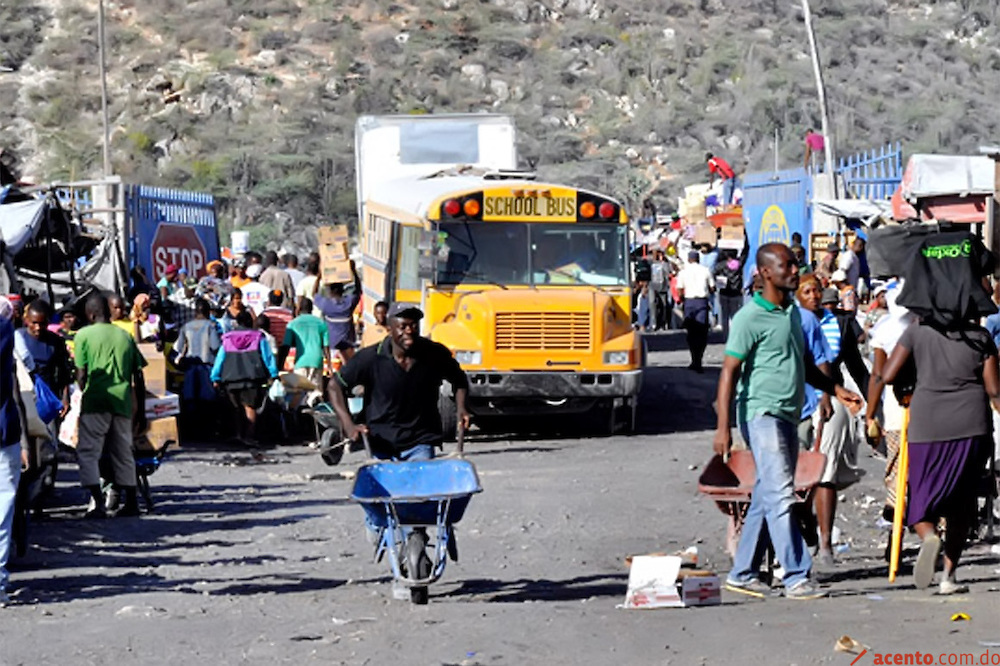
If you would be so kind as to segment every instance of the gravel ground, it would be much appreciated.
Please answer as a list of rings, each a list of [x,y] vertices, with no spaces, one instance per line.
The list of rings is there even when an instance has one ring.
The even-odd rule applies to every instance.
[[[838,637],[848,635],[872,649],[856,663],[873,664],[873,652],[983,653],[1000,640],[1000,563],[988,544],[974,545],[959,576],[971,586],[970,594],[943,598],[913,588],[907,563],[900,578],[890,586],[881,556],[886,533],[877,525],[882,499],[880,461],[862,454],[867,477],[844,492],[838,523],[848,548],[837,568],[824,576],[832,597],[818,601],[756,600],[724,592],[721,607],[644,611],[620,611],[627,583],[626,555],[698,547],[701,565],[725,573],[724,516],[696,491],[698,474],[710,455],[713,397],[722,347],[711,345],[705,375],[688,372],[682,335],[654,335],[637,436],[478,436],[467,447],[484,485],[458,527],[459,563],[450,562],[427,607],[393,599],[387,564],[375,565],[363,535],[361,510],[346,499],[361,453],[350,453],[338,467],[328,467],[305,445],[274,448],[267,462],[254,465],[246,453],[191,444],[173,454],[152,478],[157,511],[138,519],[79,520],[83,499],[68,465],[45,520],[35,523],[29,555],[14,563],[15,605],[0,611],[0,664],[176,664],[195,658],[222,664],[320,663],[333,664],[850,664],[857,656],[833,651]],[[909,537],[907,556],[912,563],[914,540]],[[951,621],[959,611],[972,619]]]

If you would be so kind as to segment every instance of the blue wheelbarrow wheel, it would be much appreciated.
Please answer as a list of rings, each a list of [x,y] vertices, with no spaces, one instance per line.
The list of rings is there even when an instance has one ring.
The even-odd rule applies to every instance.
[[[432,562],[426,553],[427,541],[427,533],[421,529],[415,529],[409,535],[406,542],[407,551],[405,560],[412,576],[416,578],[426,578],[430,576],[432,571]],[[429,598],[429,585],[410,587],[410,593],[411,603],[419,605],[427,605]]]

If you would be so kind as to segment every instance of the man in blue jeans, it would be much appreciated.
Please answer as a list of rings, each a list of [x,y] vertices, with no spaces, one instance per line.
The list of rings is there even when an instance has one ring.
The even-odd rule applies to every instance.
[[[757,479],[726,588],[760,597],[770,595],[770,588],[759,580],[758,573],[765,551],[763,539],[768,534],[784,574],[785,597],[792,599],[815,599],[826,595],[811,578],[812,561],[791,508],[795,503],[794,474],[798,453],[797,429],[803,404],[806,382],[835,396],[856,411],[861,405],[861,397],[836,384],[819,370],[805,348],[800,313],[791,296],[798,286],[798,265],[790,249],[781,243],[763,244],[755,256],[764,288],[734,317],[718,387],[717,402],[718,419],[714,445],[715,452],[724,456],[731,450],[730,405],[736,387],[737,422],[755,460]]]
[[[7,591],[9,576],[6,566],[10,550],[17,491],[23,464],[27,462],[22,447],[21,417],[17,397],[18,388],[15,372],[14,347],[15,332],[11,322],[14,312],[10,302],[6,298],[0,297],[0,607],[6,606],[10,601]]]
[[[389,334],[382,342],[360,350],[343,366],[329,386],[329,397],[347,438],[355,440],[367,432],[373,455],[379,459],[415,461],[433,459],[434,448],[443,442],[443,432],[438,400],[443,382],[448,381],[453,389],[458,421],[464,429],[469,426],[470,416],[466,408],[468,382],[464,372],[447,347],[419,335],[419,323],[424,314],[417,307],[395,302],[389,309],[387,317]],[[348,408],[344,392],[363,385],[367,424],[355,424]],[[420,544],[407,550],[422,556],[410,564],[414,577],[428,576],[429,561]],[[410,533],[426,542],[426,535],[422,529]]]

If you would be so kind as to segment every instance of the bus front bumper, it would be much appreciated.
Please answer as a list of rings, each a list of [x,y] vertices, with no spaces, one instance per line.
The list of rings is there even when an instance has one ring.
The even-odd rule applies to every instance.
[[[643,371],[639,369],[627,371],[603,372],[493,372],[469,370],[467,374],[470,383],[469,396],[475,398],[535,398],[547,400],[556,400],[566,398],[616,398],[637,396],[641,388]]]

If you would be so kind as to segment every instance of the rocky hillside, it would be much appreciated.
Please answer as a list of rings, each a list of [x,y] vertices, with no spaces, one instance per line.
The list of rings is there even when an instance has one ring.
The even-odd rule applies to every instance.
[[[522,161],[543,176],[607,190],[633,205],[650,192],[663,204],[686,183],[704,177],[703,153],[710,149],[746,169],[769,168],[777,129],[785,167],[801,162],[803,133],[820,123],[803,17],[787,0],[106,0],[114,170],[129,180],[212,191],[219,197],[226,223],[250,227],[258,244],[297,224],[354,216],[353,124],[361,113],[426,113],[488,110],[514,114],[519,128]],[[814,20],[823,61],[835,135],[841,154],[900,139],[909,151],[973,152],[981,143],[1000,140],[1000,114],[996,113],[1000,76],[1000,5],[993,0],[935,2],[907,0],[813,0]],[[96,176],[101,166],[96,0],[0,0],[0,63],[15,71],[0,75],[0,123],[5,160],[26,177],[42,180]]]

